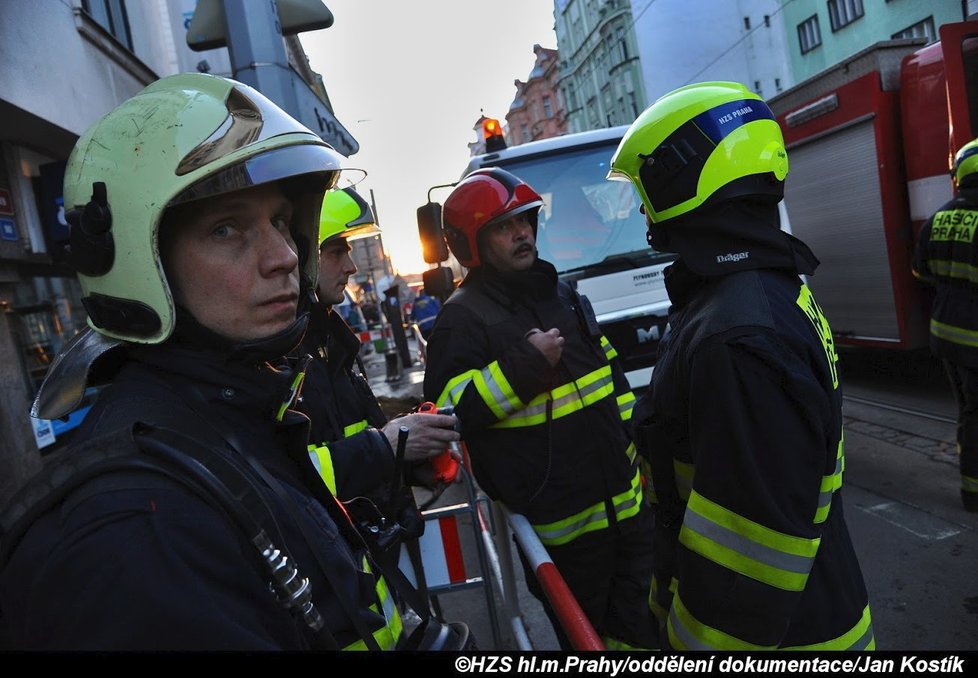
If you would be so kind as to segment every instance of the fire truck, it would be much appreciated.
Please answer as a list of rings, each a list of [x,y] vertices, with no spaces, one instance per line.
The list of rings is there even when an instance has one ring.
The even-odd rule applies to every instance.
[[[923,39],[882,41],[768,100],[784,132],[790,162],[784,205],[791,231],[812,247],[822,264],[809,282],[831,323],[839,344],[905,349],[927,346],[929,291],[914,280],[910,272],[914,240],[922,222],[952,196],[953,186],[949,173],[950,160],[959,147],[978,136],[978,20],[940,26],[940,41],[925,46]]]

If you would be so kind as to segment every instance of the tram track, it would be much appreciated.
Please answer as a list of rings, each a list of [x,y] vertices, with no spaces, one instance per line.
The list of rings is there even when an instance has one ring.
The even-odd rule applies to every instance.
[[[907,407],[879,400],[856,396],[848,395],[843,395],[843,401],[851,402],[901,414],[905,414],[938,422],[947,423],[956,425],[956,420],[952,417],[924,410]]]

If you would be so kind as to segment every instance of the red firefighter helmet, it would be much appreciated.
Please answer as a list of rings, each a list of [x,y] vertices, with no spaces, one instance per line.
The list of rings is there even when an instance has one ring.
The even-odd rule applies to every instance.
[[[535,237],[537,228],[537,213],[543,203],[542,198],[527,184],[509,172],[497,167],[476,170],[467,175],[455,188],[445,202],[443,209],[443,221],[445,237],[449,247],[460,264],[468,268],[481,266],[478,244],[478,233],[490,224],[527,212]]]

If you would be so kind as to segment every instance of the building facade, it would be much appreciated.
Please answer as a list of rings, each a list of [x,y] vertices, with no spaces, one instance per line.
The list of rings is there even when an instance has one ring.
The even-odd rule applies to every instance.
[[[929,2],[910,0],[781,0],[785,28],[788,38],[790,61],[795,81],[800,82],[877,42],[891,39],[924,37],[931,43],[939,39],[938,30],[941,24],[961,21],[976,12],[975,1],[944,0]]]
[[[632,13],[640,60],[644,87],[649,103],[679,87],[697,82],[728,80],[742,83],[762,97],[767,98],[794,84],[789,60],[785,26],[780,16],[781,0],[772,0],[632,0]]]
[[[558,51],[535,44],[533,48],[535,56],[535,63],[526,81],[514,80],[517,92],[506,116],[508,132],[508,145],[513,146],[531,141],[557,136],[567,131],[566,115],[559,89],[559,68]]]
[[[559,87],[566,112],[568,132],[578,132],[631,123],[645,107],[647,100],[642,79],[642,70],[629,0],[554,0],[555,31],[560,59]]]

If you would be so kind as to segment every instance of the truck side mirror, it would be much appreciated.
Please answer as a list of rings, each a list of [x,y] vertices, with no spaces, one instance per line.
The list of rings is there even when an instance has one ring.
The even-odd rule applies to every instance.
[[[422,275],[425,293],[433,297],[443,300],[447,298],[454,290],[455,286],[453,272],[451,268],[442,266],[436,268],[427,270]]]
[[[449,256],[447,245],[443,233],[441,217],[442,206],[438,203],[429,202],[417,209],[417,217],[420,241],[421,241],[423,258],[426,263],[438,263],[446,261]]]

